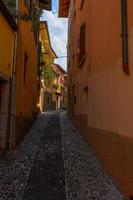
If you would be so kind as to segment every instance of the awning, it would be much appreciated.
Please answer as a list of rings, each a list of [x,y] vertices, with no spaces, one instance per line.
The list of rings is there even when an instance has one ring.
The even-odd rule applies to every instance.
[[[68,17],[70,2],[70,0],[59,0],[59,11],[58,16],[61,17],[65,17],[63,18]]]
[[[52,9],[52,0],[39,0],[39,6],[41,9],[51,11]]]

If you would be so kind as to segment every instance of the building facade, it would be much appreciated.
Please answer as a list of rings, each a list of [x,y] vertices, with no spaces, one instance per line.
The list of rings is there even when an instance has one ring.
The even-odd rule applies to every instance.
[[[38,102],[38,106],[41,112],[42,112],[59,109],[68,107],[67,106],[67,76],[65,71],[60,65],[54,64],[54,62],[57,57],[56,53],[52,47],[50,38],[48,25],[47,21],[42,21],[40,22],[39,41],[40,46],[39,49],[39,55],[40,73],[39,71],[40,76],[39,81],[40,85],[40,89]]]
[[[67,109],[67,74],[65,70],[58,64],[53,64],[53,66],[52,67],[55,74],[55,76],[53,80],[53,99],[55,99],[56,104],[56,108],[57,110],[62,109]]]
[[[0,31],[0,153],[4,150],[6,145],[7,139],[8,126],[9,116],[9,106],[11,81],[14,65],[14,61],[13,63],[14,58],[15,38],[16,36],[17,26],[12,16],[11,15],[3,2],[4,1],[0,1],[0,26],[2,29],[2,31]]]
[[[59,0],[59,17],[68,17],[69,22],[68,57],[68,86],[69,100],[68,104],[70,117],[81,131],[87,140],[92,146],[103,161],[104,165],[112,175],[116,178],[122,189],[128,196],[133,196],[133,162],[132,158],[133,146],[133,125],[132,121],[133,111],[133,92],[132,88],[133,82],[133,49],[132,45],[133,35],[133,14],[132,10],[133,2],[130,0],[115,1],[117,0],[108,1],[102,0],[98,1],[90,0]]]
[[[39,39],[38,24],[39,20],[40,8],[43,9],[51,10],[51,0],[37,0],[39,1],[31,0],[33,1],[25,0],[6,0],[4,1],[0,1],[0,9],[1,13],[0,18],[0,27],[2,27],[2,30],[0,34],[0,75],[0,141],[0,148],[4,150],[7,149],[14,148],[21,142],[34,120],[37,113],[37,97],[38,65],[38,45]]]
[[[38,90],[37,86],[38,76],[38,66],[39,68],[38,57],[39,29],[38,25],[39,25],[38,13],[33,13],[38,9],[44,9],[51,10],[51,0],[42,0],[34,1],[36,0],[28,1],[30,0],[23,1],[25,0],[21,0],[19,1],[18,2],[18,10],[20,10],[24,13],[31,15],[32,19],[33,20],[26,21],[22,20],[18,20],[18,28],[19,26],[18,35],[17,53],[16,60],[16,79],[14,95],[15,96],[14,101],[14,113],[13,126],[14,132],[13,130],[12,141],[14,142],[11,142],[12,146],[16,146],[24,137],[25,134],[31,126],[34,121],[36,115],[38,111],[37,110],[37,94]],[[37,15],[36,17],[33,15]],[[15,145],[14,143],[15,140]]]
[[[39,56],[40,58],[40,80],[39,80],[41,85],[40,89],[39,100],[38,106],[39,106],[41,112],[47,111],[54,110],[56,106],[56,103],[53,98],[52,93],[52,82],[54,77],[54,73],[52,68],[55,58],[57,58],[57,56],[53,48],[52,47],[49,32],[47,21],[41,21],[40,24],[39,38],[40,46]]]

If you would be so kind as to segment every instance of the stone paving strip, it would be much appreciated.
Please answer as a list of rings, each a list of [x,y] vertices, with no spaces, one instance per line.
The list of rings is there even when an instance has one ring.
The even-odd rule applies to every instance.
[[[63,112],[48,112],[50,113],[41,114],[33,126],[31,130],[22,143],[18,146],[16,150],[7,153],[0,160],[0,200],[120,200],[124,199],[121,194],[115,183],[103,170],[92,150],[84,141],[76,129],[71,123]]]
[[[27,186],[23,195],[23,200],[64,200],[66,199],[65,192],[65,177],[63,159],[62,154],[61,133],[59,115],[55,114],[53,114],[48,123],[48,125],[44,132],[43,136],[39,145],[40,152],[35,156],[34,163],[32,169],[31,169],[29,178]]]
[[[62,113],[60,119],[61,123],[62,135],[62,140],[63,156],[65,172],[66,186],[66,200],[124,200],[124,198],[116,185],[115,181],[105,173],[103,169],[95,155],[90,146],[86,144],[77,130],[71,123],[68,119],[64,113]]]

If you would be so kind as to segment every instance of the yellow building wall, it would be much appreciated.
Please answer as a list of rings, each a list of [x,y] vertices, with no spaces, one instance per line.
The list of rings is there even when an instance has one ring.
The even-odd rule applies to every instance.
[[[17,134],[14,135],[16,143],[18,143],[23,139],[24,135],[27,131],[31,124],[34,116],[34,113],[37,112],[37,84],[38,64],[38,52],[37,47],[35,41],[34,34],[32,30],[32,26],[31,21],[27,22],[20,20],[18,23],[19,30],[18,31],[18,45],[17,56],[16,77],[16,84],[15,105],[15,125],[16,123],[15,130],[16,128],[15,133]],[[24,5],[24,1],[22,0],[20,1],[19,2],[19,10],[26,12],[28,11]],[[26,68],[25,83],[24,80],[24,63],[25,53],[27,54],[28,58]]]
[[[56,56],[51,46],[48,30],[48,27],[44,24],[46,23],[42,23],[40,26],[39,40],[42,46],[43,56],[43,62],[46,64],[42,67],[46,68],[45,67],[52,64],[53,62],[54,64],[54,58],[55,60]],[[40,107],[41,112],[45,111],[46,110],[45,105],[46,104],[45,91],[46,90],[50,93],[52,93],[51,88],[47,88],[47,89],[42,88],[40,92],[40,98],[38,106]]]
[[[13,55],[12,57],[13,53],[13,48],[14,34],[12,29],[8,23],[5,19],[1,13],[0,15],[0,26],[2,27],[2,31],[0,31],[0,73],[1,71],[4,75],[9,77],[11,75],[12,61]]]
[[[54,62],[54,60],[51,56],[50,54],[44,54],[43,57],[43,59],[46,64],[45,63],[46,66],[49,65]]]
[[[42,45],[43,53],[44,51],[43,58],[43,59],[46,64],[47,65],[53,63],[55,58],[57,57],[55,56],[53,51],[51,47],[50,41],[49,40],[46,25],[44,29],[40,31],[40,41]]]

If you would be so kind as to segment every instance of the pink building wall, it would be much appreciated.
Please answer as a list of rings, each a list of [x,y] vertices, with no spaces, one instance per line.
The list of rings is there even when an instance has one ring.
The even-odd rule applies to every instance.
[[[92,145],[96,152],[103,161],[105,167],[117,180],[123,191],[127,195],[133,195],[133,159],[133,124],[132,120],[133,116],[133,35],[133,11],[132,13],[133,2],[130,0],[127,1],[128,5],[127,11],[128,15],[128,28],[129,60],[130,76],[127,76],[124,72],[122,66],[122,47],[121,28],[122,24],[121,19],[121,1],[111,0],[113,1],[84,0],[82,10],[80,7],[81,0],[71,1],[69,16],[69,24],[71,21],[71,25],[69,29],[68,52],[69,57],[68,60],[68,75],[69,97],[69,112],[71,117],[76,125],[82,132],[88,142]],[[79,37],[80,25],[85,22],[86,24],[86,59],[81,67],[77,67],[77,43]],[[75,103],[74,97],[76,97],[76,101]]]

